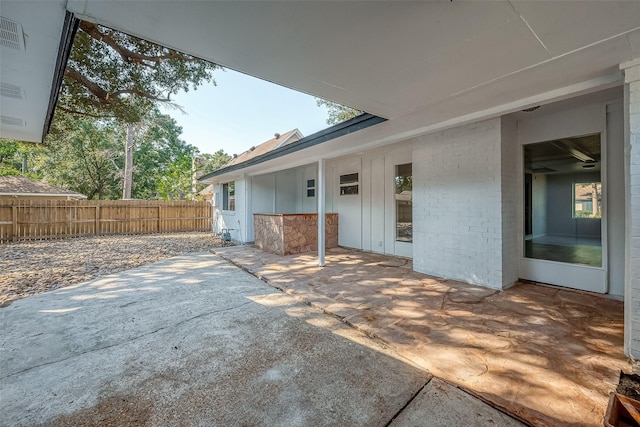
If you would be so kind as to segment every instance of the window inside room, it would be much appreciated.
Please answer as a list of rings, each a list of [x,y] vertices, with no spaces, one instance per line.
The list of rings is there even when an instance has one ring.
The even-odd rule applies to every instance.
[[[223,203],[223,210],[231,211],[235,211],[235,181],[227,183],[222,185]]]
[[[600,182],[581,182],[574,184],[573,201],[573,218],[602,218],[602,187]]]
[[[340,196],[347,195],[357,195],[359,191],[359,173],[352,173],[350,174],[340,175],[340,182],[339,180],[340,188]]]
[[[396,219],[396,241],[412,243],[412,163],[407,164],[397,165],[395,168],[395,197]]]

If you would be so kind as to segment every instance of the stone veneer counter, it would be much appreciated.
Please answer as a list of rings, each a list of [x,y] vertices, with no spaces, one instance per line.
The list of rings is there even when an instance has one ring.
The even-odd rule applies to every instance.
[[[317,250],[318,225],[316,213],[294,214],[266,214],[256,213],[254,217],[254,225],[255,247],[279,255],[287,255],[313,251]],[[325,242],[326,248],[333,248],[338,246],[338,213],[325,213]]]

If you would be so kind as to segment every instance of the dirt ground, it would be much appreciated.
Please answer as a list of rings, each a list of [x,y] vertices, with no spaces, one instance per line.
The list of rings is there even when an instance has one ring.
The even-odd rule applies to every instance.
[[[181,233],[121,236],[94,236],[44,241],[31,241],[0,244],[0,308],[9,305],[12,301],[74,284],[100,276],[125,270],[186,253],[206,251],[224,245],[220,238],[209,232],[188,232]]]

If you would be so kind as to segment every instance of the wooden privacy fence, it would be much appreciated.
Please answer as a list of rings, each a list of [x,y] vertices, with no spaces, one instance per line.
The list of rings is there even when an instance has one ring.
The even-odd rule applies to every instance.
[[[78,201],[21,199],[0,199],[0,242],[27,240],[42,240],[89,235],[160,233],[195,231],[207,231],[211,229],[212,208],[210,203],[203,201],[144,201],[132,200],[104,201],[82,200]]]

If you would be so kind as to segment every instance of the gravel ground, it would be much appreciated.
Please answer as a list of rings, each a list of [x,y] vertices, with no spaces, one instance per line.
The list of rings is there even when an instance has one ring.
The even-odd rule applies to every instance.
[[[186,253],[207,251],[224,245],[220,238],[208,232],[189,232],[185,233],[121,236],[95,236],[45,241],[29,241],[4,244],[0,244],[0,308],[9,305],[11,301],[67,286],[108,274],[118,272]]]

